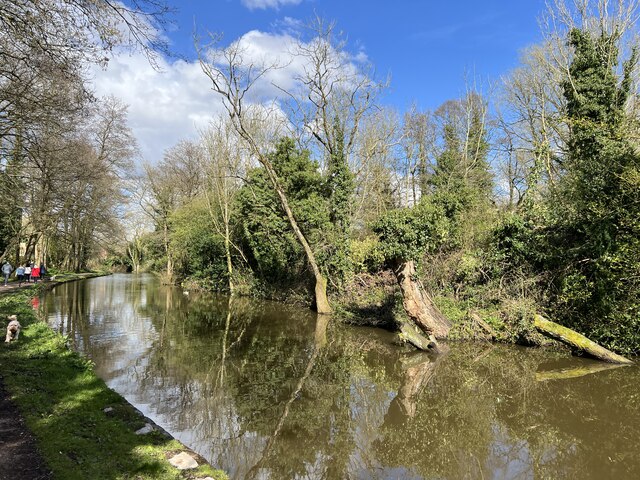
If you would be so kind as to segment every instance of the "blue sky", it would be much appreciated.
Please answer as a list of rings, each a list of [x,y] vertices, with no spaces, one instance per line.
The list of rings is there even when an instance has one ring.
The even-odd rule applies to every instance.
[[[517,64],[519,51],[527,45],[538,42],[541,38],[537,20],[544,8],[544,0],[488,0],[480,1],[466,0],[442,1],[420,0],[373,1],[359,0],[287,0],[276,8],[249,8],[253,4],[279,4],[283,0],[172,0],[178,11],[175,17],[177,30],[168,33],[176,50],[187,57],[193,57],[192,33],[195,25],[202,31],[223,32],[226,40],[230,41],[253,29],[275,34],[281,32],[286,18],[305,21],[316,13],[324,18],[335,20],[339,29],[347,35],[349,49],[353,51],[363,50],[369,57],[381,77],[391,74],[391,86],[386,100],[403,111],[414,101],[422,108],[434,108],[444,101],[461,95],[465,88],[465,78],[475,77],[484,83],[494,81]]]
[[[375,67],[380,80],[391,75],[391,84],[381,101],[403,113],[414,103],[421,109],[435,109],[446,100],[462,96],[465,92],[465,79],[475,80],[484,92],[504,74],[518,65],[519,52],[527,46],[540,41],[538,18],[544,10],[544,0],[426,1],[410,0],[383,1],[345,0],[167,0],[177,8],[171,28],[166,32],[174,49],[183,59],[161,59],[161,71],[154,70],[140,52],[120,55],[111,59],[107,69],[93,68],[94,89],[99,96],[114,95],[129,105],[129,123],[139,142],[142,160],[156,164],[166,150],[183,139],[193,139],[223,110],[220,101],[211,91],[210,86],[197,61],[193,44],[194,25],[202,33],[210,32],[223,33],[226,44],[241,38],[267,54],[282,48],[282,42],[291,41],[285,34],[291,33],[290,25],[310,20],[315,14],[337,22],[337,28],[346,34],[350,54],[364,53]]]

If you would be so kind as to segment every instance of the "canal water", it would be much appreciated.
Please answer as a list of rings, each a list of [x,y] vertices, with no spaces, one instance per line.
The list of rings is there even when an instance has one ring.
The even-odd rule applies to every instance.
[[[445,354],[435,357],[398,346],[392,333],[377,329],[353,328],[326,321],[305,310],[251,299],[197,294],[161,284],[152,276],[120,274],[57,286],[41,302],[51,327],[72,339],[77,349],[95,362],[97,373],[116,391],[172,435],[236,479],[601,479],[640,479],[640,368],[630,367],[613,368],[598,362],[540,350],[485,344],[453,344]]]

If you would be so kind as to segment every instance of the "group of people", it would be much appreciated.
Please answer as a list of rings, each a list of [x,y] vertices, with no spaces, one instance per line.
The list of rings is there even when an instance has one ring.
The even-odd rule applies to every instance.
[[[38,280],[45,277],[46,271],[44,264],[42,262],[38,267],[32,262],[25,265],[20,265],[16,270],[16,278],[20,287],[23,282],[32,282],[37,283]],[[1,268],[2,273],[4,277],[4,285],[7,286],[9,277],[13,271],[13,266],[7,261],[5,261]]]

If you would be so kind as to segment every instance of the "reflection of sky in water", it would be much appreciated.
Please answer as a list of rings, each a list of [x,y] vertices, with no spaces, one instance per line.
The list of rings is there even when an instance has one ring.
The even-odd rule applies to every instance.
[[[640,428],[637,409],[622,409],[614,419],[593,411],[598,401],[581,402],[595,391],[607,391],[618,384],[598,384],[608,378],[605,373],[566,382],[537,383],[532,379],[545,354],[497,347],[504,359],[492,360],[483,353],[485,346],[460,347],[459,354],[454,349],[435,376],[412,390],[413,377],[400,361],[405,353],[391,342],[392,335],[379,331],[340,329],[321,353],[300,393],[290,398],[317,348],[314,343],[315,317],[302,311],[244,300],[229,326],[225,327],[226,301],[199,302],[196,295],[184,296],[178,288],[160,286],[152,276],[116,275],[59,286],[47,296],[45,307],[51,327],[73,338],[78,349],[94,360],[98,374],[113,388],[150,418],[234,478],[280,479],[284,468],[295,479],[408,479],[445,478],[528,479],[543,477],[600,478],[611,472],[601,458],[614,457],[624,443],[609,441],[608,451],[593,433],[616,429],[627,442]],[[366,358],[357,355],[363,338],[369,338],[381,351]],[[637,461],[615,471],[617,478],[640,478]],[[308,420],[318,426],[309,432],[318,439],[308,439],[294,427]],[[596,420],[584,427],[580,415],[583,410]],[[640,383],[636,369],[626,381]],[[330,369],[343,359],[346,371]],[[282,429],[274,441],[269,441],[281,422]],[[259,412],[246,410],[260,404]]]
[[[491,447],[490,465],[486,465],[492,473],[492,478],[496,480],[503,479],[521,479],[525,480],[534,478],[530,453],[527,442],[511,439],[503,427],[499,425],[493,425],[492,431],[495,439]]]

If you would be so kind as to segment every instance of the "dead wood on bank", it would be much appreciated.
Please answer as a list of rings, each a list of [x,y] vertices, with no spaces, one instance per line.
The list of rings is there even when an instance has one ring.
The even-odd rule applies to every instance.
[[[534,325],[539,332],[563,343],[571,347],[584,352],[595,358],[605,362],[620,364],[633,364],[632,361],[605,348],[592,341],[583,335],[576,332],[575,331],[548,320],[539,315],[534,315]]]

